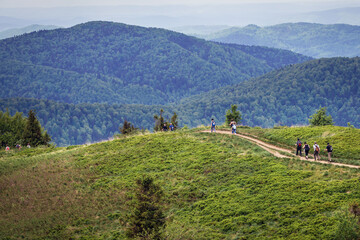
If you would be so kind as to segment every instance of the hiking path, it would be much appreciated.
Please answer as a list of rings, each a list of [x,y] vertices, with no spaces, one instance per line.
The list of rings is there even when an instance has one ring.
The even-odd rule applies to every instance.
[[[313,159],[306,159],[305,157],[301,156],[301,157],[296,155],[293,150],[285,149],[287,148],[282,148],[272,144],[267,143],[256,138],[251,136],[240,134],[242,133],[238,133],[234,136],[240,137],[247,140],[252,142],[274,155],[275,157],[284,158],[291,158],[295,157],[300,159],[300,160],[319,163],[332,165],[345,167],[354,168],[360,169],[360,166],[356,165],[346,164],[334,162],[325,161],[319,160],[321,161],[316,161]],[[233,135],[230,131],[218,130],[217,129],[215,134],[224,134]],[[291,155],[292,155],[292,157],[282,154],[281,152],[287,153]],[[210,129],[209,130],[201,131],[204,132],[211,133]],[[327,155],[322,157],[327,159]]]

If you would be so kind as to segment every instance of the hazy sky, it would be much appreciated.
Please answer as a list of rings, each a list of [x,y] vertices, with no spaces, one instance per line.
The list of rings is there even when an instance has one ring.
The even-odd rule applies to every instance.
[[[7,8],[30,7],[53,7],[76,6],[83,6],[106,5],[169,5],[171,4],[188,5],[220,4],[222,5],[227,4],[257,3],[274,3],[272,2],[281,3],[318,3],[327,2],[340,3],[345,6],[349,6],[360,5],[360,0],[335,0],[337,1],[331,0],[271,0],[0,0],[0,8]]]
[[[311,22],[327,24],[342,23],[360,25],[360,0],[0,0],[0,30],[27,26],[32,24],[51,25],[69,27],[83,22],[99,20],[119,22],[136,25],[168,28],[189,25],[217,25],[244,26],[250,24],[265,26],[288,22]]]

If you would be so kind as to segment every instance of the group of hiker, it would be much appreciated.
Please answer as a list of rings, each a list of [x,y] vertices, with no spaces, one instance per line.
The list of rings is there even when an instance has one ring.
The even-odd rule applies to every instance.
[[[232,120],[229,125],[230,125],[230,126],[232,130],[232,134],[236,134],[236,127],[237,129],[236,124],[237,124],[232,118]],[[216,128],[214,127],[216,127],[216,123],[215,123],[214,119],[211,119],[211,132],[216,132]]]
[[[20,144],[16,144],[15,148],[19,151],[20,151],[22,147],[21,146]],[[5,151],[8,152],[10,151],[10,147],[7,145],[6,144]],[[30,143],[28,143],[27,146],[27,148],[31,148]]]
[[[310,150],[310,148],[309,144],[306,143],[308,142],[304,142],[304,146],[298,137],[296,144],[296,155],[298,155],[302,156],[302,149],[306,150],[305,151],[305,158],[308,159],[308,154]],[[314,160],[320,160],[320,146],[316,143],[318,142],[314,142],[313,148],[314,150]],[[326,149],[325,152],[327,152],[328,156],[328,161],[331,162],[331,157],[333,150],[332,145],[331,147],[330,143],[327,143]]]
[[[305,153],[305,158],[308,159],[308,155],[310,150],[310,147],[308,143],[306,142],[302,143],[298,137],[296,144],[295,144],[297,148],[296,149],[296,155],[298,155],[302,156],[302,149],[304,149]],[[314,150],[314,160],[320,160],[320,146],[316,143],[318,142],[314,142],[313,148]],[[328,161],[331,162],[331,157],[333,150],[332,145],[331,147],[330,143],[327,143],[326,149],[325,152],[327,152],[328,156]],[[236,123],[233,119],[229,124],[232,130],[232,134],[236,134]],[[211,124],[210,122],[211,128],[211,132],[216,132],[216,124],[214,120],[215,119],[211,119]]]
[[[165,122],[164,124],[161,131],[169,131],[167,130],[174,131],[175,130],[175,126],[171,123],[170,122],[169,128]]]

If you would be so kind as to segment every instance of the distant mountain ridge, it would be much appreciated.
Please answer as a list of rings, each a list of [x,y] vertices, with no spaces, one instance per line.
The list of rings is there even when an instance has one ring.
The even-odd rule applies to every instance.
[[[69,28],[65,28],[48,31],[38,31],[0,41],[0,79],[2,84],[6,84],[7,88],[0,90],[0,98],[27,97],[53,100],[70,103],[90,103],[131,104],[135,103],[144,104],[165,104],[179,100],[184,97],[189,96],[221,87],[238,83],[286,65],[307,61],[312,58],[290,52],[276,49],[256,47],[252,49],[245,46],[230,45],[211,42],[162,29],[138,27],[118,23],[97,21],[85,23]]]
[[[35,31],[44,30],[50,30],[54,29],[59,28],[58,26],[50,25],[42,25],[35,24],[20,28],[13,28],[6,30],[0,32],[0,39],[3,39],[12,37],[23,34],[28,33]]]
[[[250,25],[241,28],[235,27],[231,28],[212,34],[206,36],[205,39],[226,43],[234,43],[238,44],[264,46],[290,50],[299,53],[316,58],[327,57],[351,57],[360,56],[360,26],[349,25],[345,24],[337,24],[329,25],[301,22],[299,23],[287,23],[265,27],[261,27],[254,25]]]

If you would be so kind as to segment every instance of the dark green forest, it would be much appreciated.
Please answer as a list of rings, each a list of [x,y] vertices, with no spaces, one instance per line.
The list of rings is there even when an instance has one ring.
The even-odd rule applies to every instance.
[[[348,121],[356,127],[360,127],[360,58],[337,58],[321,59],[286,67],[272,72],[260,77],[240,84],[219,89],[182,100],[177,110],[181,115],[180,119],[190,125],[196,125],[213,118],[218,121],[223,121],[225,110],[230,108],[231,104],[236,104],[243,117],[243,124],[253,126],[272,127],[276,125],[307,125],[309,117],[320,107],[327,107],[328,112],[333,118],[335,125],[347,126]]]
[[[216,43],[162,29],[141,27],[109,22],[89,22],[69,28],[41,31],[30,33],[0,41],[0,83],[7,87],[0,90],[0,98],[13,98],[19,97],[45,99],[69,103],[150,104],[165,104],[179,100],[184,97],[215,89],[219,87],[235,84],[261,75],[283,66],[308,61],[309,57],[283,50],[260,47],[252,49],[248,47]]]
[[[27,113],[31,109],[35,109],[37,117],[43,127],[47,130],[53,141],[56,145],[61,146],[74,145],[87,143],[91,143],[112,138],[115,134],[119,133],[119,129],[125,120],[129,121],[136,127],[142,129],[153,129],[155,123],[153,116],[159,112],[163,107],[165,120],[169,120],[173,114],[171,107],[152,105],[121,105],[99,104],[68,104],[47,100],[29,99],[20,98],[16,99],[0,99],[0,111],[6,111],[3,107],[8,109],[12,116],[17,112]]]
[[[35,109],[42,126],[47,130],[55,143],[61,146],[66,145],[80,144],[98,141],[109,138],[119,132],[119,128],[125,120],[130,121],[137,128],[142,128],[152,130],[155,124],[154,117],[163,107],[165,120],[169,120],[175,111],[179,117],[179,127],[186,125],[192,128],[202,124],[209,125],[213,117],[217,123],[225,122],[225,114],[232,104],[236,104],[242,115],[242,124],[251,126],[272,127],[278,125],[309,125],[308,118],[321,107],[327,107],[327,111],[333,118],[335,125],[346,126],[348,122],[358,128],[360,127],[360,88],[360,58],[331,58],[329,59],[321,59],[286,67],[280,70],[276,70],[261,77],[233,86],[226,87],[185,99],[176,104],[166,105],[114,104],[67,104],[47,100],[27,99],[22,98],[14,99],[0,99],[0,110],[5,111],[7,107],[12,115],[18,112],[27,112],[31,109]]]
[[[261,27],[254,25],[249,25],[241,28],[235,27],[218,32],[218,33],[206,36],[206,39],[220,42],[237,44],[265,46],[290,50],[299,53],[317,58],[326,57],[351,57],[360,56],[360,45],[359,41],[360,31],[360,26],[356,26],[344,24],[336,24],[328,25],[312,23],[286,23],[272,26]]]

